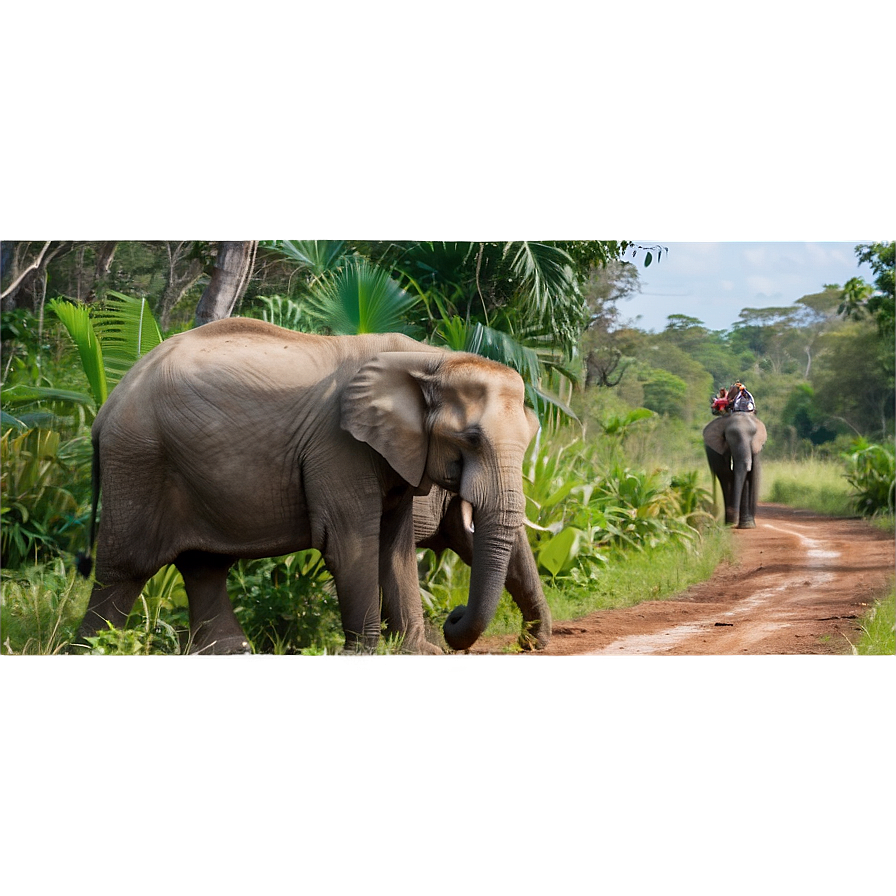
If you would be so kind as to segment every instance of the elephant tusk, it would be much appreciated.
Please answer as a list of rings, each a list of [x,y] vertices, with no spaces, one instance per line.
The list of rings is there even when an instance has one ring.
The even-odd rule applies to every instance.
[[[472,534],[475,530],[473,519],[473,508],[471,504],[465,500],[462,500],[461,505],[461,511],[463,524],[465,529]]]

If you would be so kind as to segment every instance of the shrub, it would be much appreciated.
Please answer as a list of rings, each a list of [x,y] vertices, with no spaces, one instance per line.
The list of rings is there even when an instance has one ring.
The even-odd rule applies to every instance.
[[[86,511],[67,486],[72,482],[83,478],[73,470],[82,460],[77,451],[84,439],[63,443],[59,432],[33,428],[20,434],[10,429],[0,437],[0,480],[3,496],[0,551],[4,568],[17,568],[28,562],[33,563],[51,559],[68,551],[74,535],[82,532]]]
[[[318,551],[312,549],[283,557],[239,561],[232,570],[230,580],[236,588],[232,598],[237,619],[256,653],[298,653],[308,648],[339,650],[343,642],[340,614],[332,580]]]
[[[555,578],[577,569],[579,575],[588,575],[607,564],[607,550],[651,548],[670,540],[689,541],[694,539],[703,525],[710,520],[711,496],[697,485],[697,472],[669,478],[664,471],[648,472],[633,470],[618,462],[603,470],[595,460],[596,448],[579,443],[568,446],[546,446],[532,461],[524,481],[532,546],[541,569]]]
[[[857,439],[853,444],[853,452],[843,455],[849,467],[845,477],[854,490],[851,496],[857,511],[862,515],[871,516],[881,513],[894,513],[894,488],[896,488],[896,454],[892,445],[878,444],[871,444],[863,439]]]
[[[82,644],[86,646],[89,653],[96,655],[141,655],[164,654],[175,655],[185,652],[184,640],[175,625],[163,618],[161,603],[154,606],[142,595],[124,628],[116,628],[109,624],[107,629],[100,631],[93,636],[84,638]]]
[[[7,654],[55,654],[64,651],[71,641],[85,610],[90,588],[89,583],[79,577],[72,571],[67,571],[63,560],[57,559],[51,564],[15,571],[3,570],[0,592],[0,633],[3,639],[3,652]]]

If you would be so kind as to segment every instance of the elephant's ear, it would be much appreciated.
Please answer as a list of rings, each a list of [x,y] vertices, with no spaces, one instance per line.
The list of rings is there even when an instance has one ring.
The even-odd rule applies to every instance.
[[[428,434],[426,430],[427,407],[423,387],[441,356],[437,353],[414,352],[385,352],[365,364],[351,380],[343,393],[341,407],[341,426],[355,438],[368,444],[378,452],[402,478],[415,487],[420,485],[424,473],[428,450]]]
[[[756,417],[755,421],[756,427],[756,431],[752,439],[751,448],[753,455],[758,454],[762,449],[767,439],[767,431],[764,423]]]
[[[728,447],[724,437],[726,422],[731,418],[723,417],[717,417],[705,426],[703,430],[703,437],[706,445],[718,454],[724,454],[728,451]]]

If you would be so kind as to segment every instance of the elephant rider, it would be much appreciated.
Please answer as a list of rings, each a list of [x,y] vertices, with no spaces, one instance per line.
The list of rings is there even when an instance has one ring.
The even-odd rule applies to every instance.
[[[729,400],[732,404],[733,411],[738,412],[755,412],[755,403],[752,394],[747,390],[743,384],[737,381],[729,392]]]
[[[719,394],[711,401],[711,408],[713,415],[719,416],[727,414],[730,410],[729,400],[726,389],[724,387],[719,389]]]

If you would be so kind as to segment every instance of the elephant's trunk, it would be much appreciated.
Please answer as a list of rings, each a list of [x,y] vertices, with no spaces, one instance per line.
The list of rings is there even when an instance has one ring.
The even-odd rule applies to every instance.
[[[467,650],[483,633],[494,617],[505,583],[510,555],[517,533],[523,522],[523,494],[514,492],[509,498],[505,495],[501,510],[494,512],[476,511],[474,519],[473,557],[468,605],[455,607],[449,615],[443,629],[446,642],[454,650]]]
[[[732,434],[729,441],[732,458],[733,474],[730,515],[732,525],[738,528],[741,520],[745,490],[748,486],[746,482],[752,467],[752,456],[749,442],[738,434]]]
[[[727,509],[727,513],[730,517],[730,522],[733,526],[738,527],[740,520],[742,496],[743,496],[747,473],[746,467],[742,464],[735,462],[734,469],[733,484],[731,498],[731,507]]]

